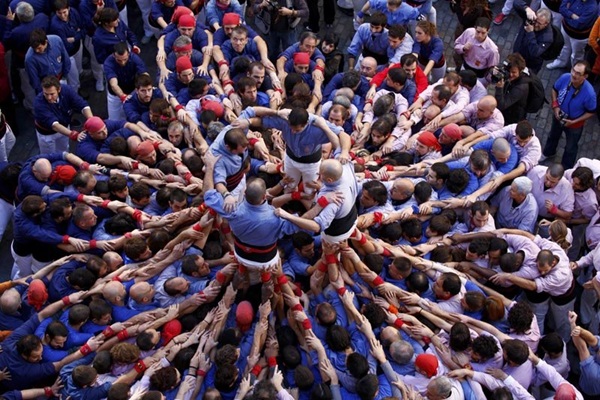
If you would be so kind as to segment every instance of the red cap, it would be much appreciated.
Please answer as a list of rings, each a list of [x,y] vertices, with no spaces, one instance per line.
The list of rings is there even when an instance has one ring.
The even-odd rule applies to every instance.
[[[104,121],[100,118],[96,116],[90,118],[86,121],[84,125],[84,129],[89,132],[95,133],[101,130],[105,127],[105,125]]]
[[[27,292],[27,302],[38,311],[41,309],[48,299],[49,295],[46,287],[44,283],[39,279],[35,279],[30,282]]]
[[[191,69],[193,68],[192,63],[190,58],[186,56],[181,56],[183,57],[179,57],[176,61],[176,69],[177,73],[180,73],[186,70]]]
[[[181,27],[186,27],[190,28],[196,26],[196,20],[193,16],[186,14],[182,15],[181,15],[178,21],[178,26]]]
[[[431,354],[419,354],[415,360],[415,366],[425,373],[428,378],[434,377],[437,373],[439,363],[437,357]]]
[[[453,123],[451,123],[442,128],[442,132],[443,131],[445,135],[452,139],[457,141],[462,139],[462,132],[460,128],[457,124]]]
[[[162,331],[161,336],[163,340],[163,345],[167,344],[175,337],[179,335],[182,331],[182,326],[179,320],[175,319],[165,324]]]
[[[58,165],[54,170],[52,174],[50,179],[50,183],[52,184],[59,181],[65,185],[70,185],[72,182],[77,172],[73,166],[69,165]]]
[[[155,150],[154,147],[153,143],[150,141],[146,140],[146,141],[141,142],[137,147],[136,151],[138,156],[144,157],[149,155]]]
[[[254,311],[250,302],[246,301],[241,301],[238,305],[236,309],[236,321],[238,325],[243,332],[247,331],[250,327],[254,318]]]
[[[203,110],[210,110],[214,112],[217,118],[221,119],[224,115],[224,107],[220,102],[213,100],[206,99],[202,99],[200,102],[202,111]]]
[[[574,388],[571,384],[567,382],[562,382],[558,387],[555,394],[554,399],[557,400],[576,400],[577,396],[576,392]]]
[[[441,146],[433,133],[429,131],[423,131],[419,136],[417,140],[424,145],[428,147],[433,147],[437,151],[441,151]]]
[[[310,64],[310,56],[308,53],[304,52],[298,52],[293,55],[293,60],[294,64],[301,65],[306,65]]]
[[[225,13],[223,19],[223,26],[228,25],[239,25],[241,21],[241,19],[239,15],[234,13]]]
[[[175,10],[171,19],[171,22],[177,24],[181,16],[186,15],[193,16],[193,11],[187,7],[183,6],[178,6]]]

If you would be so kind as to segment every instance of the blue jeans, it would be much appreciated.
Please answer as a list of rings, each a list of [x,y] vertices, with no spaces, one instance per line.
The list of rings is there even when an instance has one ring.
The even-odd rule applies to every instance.
[[[566,144],[561,163],[565,169],[569,169],[573,167],[576,161],[578,150],[578,144],[582,135],[583,130],[583,126],[579,128],[568,128],[561,126],[560,122],[553,117],[552,126],[546,144],[543,150],[543,154],[546,156],[551,156],[556,153],[557,146],[564,130],[566,138]]]

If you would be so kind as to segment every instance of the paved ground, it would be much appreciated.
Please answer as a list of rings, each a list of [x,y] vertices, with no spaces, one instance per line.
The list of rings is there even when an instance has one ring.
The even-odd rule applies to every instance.
[[[20,108],[17,110],[18,124],[14,127],[17,134],[17,144],[11,155],[11,160],[25,161],[29,157],[38,153],[37,143],[34,132],[32,116]],[[438,30],[446,45],[446,57],[449,67],[453,66],[452,53],[454,38],[454,33],[457,23],[455,15],[450,11],[447,0],[439,0],[435,5],[437,12]],[[520,19],[513,14],[500,26],[493,26],[490,36],[501,49],[501,60],[512,52],[513,43],[518,31],[522,27]],[[600,153],[598,148],[600,131],[598,121],[596,116],[586,124],[580,147],[579,157],[597,157]],[[105,93],[97,93],[94,89],[94,82],[89,72],[82,76],[81,94],[89,101],[96,115],[107,117],[106,108]],[[352,18],[341,12],[337,12],[335,23],[332,29],[340,36],[340,49],[345,50],[348,46],[354,33],[352,26]],[[10,250],[11,231],[9,227],[0,245],[0,281],[8,279],[12,261]],[[542,110],[529,118],[535,128],[543,145],[551,126],[551,112],[547,106]],[[134,4],[129,4],[129,24],[140,39],[143,35],[139,11]],[[142,47],[142,57],[153,73],[157,70],[154,59],[155,53],[155,41]],[[551,85],[564,70],[558,70],[550,71],[544,68],[539,75],[545,86],[548,99],[551,89]],[[501,4],[496,4],[492,6],[495,13],[500,12]],[[564,146],[564,138],[559,147]],[[325,33],[324,27],[320,33]]]

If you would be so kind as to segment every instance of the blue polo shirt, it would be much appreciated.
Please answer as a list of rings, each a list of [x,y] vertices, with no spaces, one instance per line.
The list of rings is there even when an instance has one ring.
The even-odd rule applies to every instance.
[[[118,82],[118,85],[124,93],[129,94],[135,90],[135,78],[136,76],[147,72],[147,68],[143,60],[135,53],[131,52],[127,63],[123,66],[118,65],[112,54],[107,57],[103,64],[103,68],[107,83],[111,79],[116,78]],[[115,94],[109,84],[108,86],[108,90],[113,96]]]
[[[128,122],[136,123],[141,120],[141,115],[145,112],[149,112],[149,106],[151,101],[147,103],[142,103],[139,98],[136,89],[131,95],[127,101],[123,104],[123,108]],[[162,92],[157,88],[153,88],[152,99],[163,98]]]
[[[69,21],[63,21],[55,15],[52,16],[48,33],[55,35],[61,38],[69,56],[75,55],[79,50],[81,46],[81,41],[85,35],[85,29],[83,29],[83,23],[79,12],[74,8],[70,6],[69,13]],[[71,43],[66,40],[70,37],[76,39]]]
[[[121,42],[125,42],[132,47],[138,45],[137,40],[134,34],[123,21],[120,20],[118,25],[115,30],[115,34],[103,28],[96,29],[93,39],[94,52],[98,63],[103,64],[110,54],[112,54],[114,50],[114,45]]]
[[[568,119],[577,119],[585,113],[587,112],[591,113],[595,112],[597,105],[596,95],[593,87],[588,80],[585,80],[582,86],[577,90],[571,83],[571,73],[565,73],[558,78],[553,87],[554,90],[558,93],[557,100],[560,106],[560,109],[568,115]]]
[[[107,120],[104,120],[108,133],[107,139],[101,140],[95,140],[88,134],[82,141],[78,142],[76,150],[76,155],[80,157],[89,163],[96,163],[98,157],[101,153],[101,149],[103,145],[113,133],[125,126],[125,121]]]
[[[70,126],[72,116],[74,112],[81,113],[84,108],[89,107],[89,104],[68,85],[61,85],[58,102],[56,103],[49,103],[44,97],[43,93],[39,93],[35,99],[33,113],[34,115],[36,128],[41,135],[48,135],[56,133],[52,128],[53,123],[59,123],[66,127]]]

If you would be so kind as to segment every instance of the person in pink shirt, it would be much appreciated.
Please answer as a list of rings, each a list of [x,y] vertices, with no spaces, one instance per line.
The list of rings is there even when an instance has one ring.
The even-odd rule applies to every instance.
[[[541,166],[534,167],[526,176],[533,182],[532,193],[538,202],[539,216],[549,219],[559,218],[564,219],[570,219],[574,208],[574,194],[571,185],[564,176],[564,168],[559,164],[553,164],[549,167]]]
[[[476,103],[472,103],[468,105],[460,112],[447,118],[442,119],[439,124],[440,127],[453,123],[460,125],[464,138],[479,131],[484,134],[489,134],[494,131],[503,128],[504,124],[504,118],[501,112],[497,108],[497,103],[494,97],[489,95],[484,97]]]
[[[499,64],[499,52],[497,46],[488,35],[491,24],[491,22],[488,18],[482,17],[477,19],[473,28],[468,28],[455,40],[454,49],[458,56],[462,58],[464,68],[474,71],[481,82],[486,86],[489,82],[487,76],[490,69]]]

